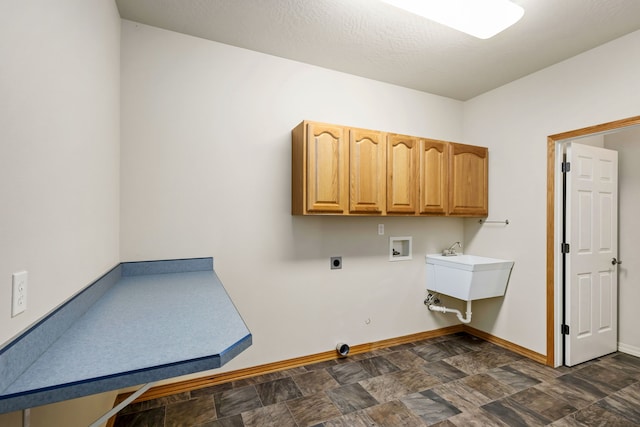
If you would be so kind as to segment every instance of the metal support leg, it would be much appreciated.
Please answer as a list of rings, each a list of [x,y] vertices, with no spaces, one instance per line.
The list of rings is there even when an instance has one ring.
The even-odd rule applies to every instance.
[[[151,387],[156,384],[156,382],[152,382],[146,384],[139,389],[134,393],[121,402],[116,406],[97,420],[92,423],[89,427],[97,427],[109,420],[112,416],[116,414],[131,402],[148,390]]]
[[[27,409],[23,409],[22,414],[22,427],[30,427],[30,410],[28,407]]]

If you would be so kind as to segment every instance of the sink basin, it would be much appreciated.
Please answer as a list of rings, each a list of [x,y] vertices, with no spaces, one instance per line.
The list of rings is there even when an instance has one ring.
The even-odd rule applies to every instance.
[[[504,295],[514,261],[484,257],[472,255],[460,254],[453,256],[444,256],[440,254],[426,255],[427,273],[427,289],[467,301],[471,300],[495,297]]]

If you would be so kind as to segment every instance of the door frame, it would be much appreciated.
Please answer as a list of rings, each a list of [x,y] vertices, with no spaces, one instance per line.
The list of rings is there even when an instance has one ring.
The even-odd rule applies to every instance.
[[[546,345],[547,349],[546,364],[553,367],[561,365],[561,353],[558,348],[561,340],[556,340],[556,334],[560,329],[560,322],[559,315],[561,308],[561,296],[558,290],[561,285],[560,245],[558,244],[562,225],[562,205],[558,202],[562,195],[562,189],[556,192],[557,182],[556,172],[562,156],[558,156],[558,146],[564,141],[576,138],[619,130],[629,127],[640,125],[640,115],[624,119],[552,135],[547,137],[547,214],[546,233],[547,237],[546,248],[546,304],[547,316]]]

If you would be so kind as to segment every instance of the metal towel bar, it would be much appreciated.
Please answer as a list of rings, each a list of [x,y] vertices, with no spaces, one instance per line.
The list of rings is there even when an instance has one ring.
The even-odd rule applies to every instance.
[[[499,223],[507,225],[510,223],[508,219],[504,220],[486,220],[480,219],[479,222],[480,224],[493,223]]]

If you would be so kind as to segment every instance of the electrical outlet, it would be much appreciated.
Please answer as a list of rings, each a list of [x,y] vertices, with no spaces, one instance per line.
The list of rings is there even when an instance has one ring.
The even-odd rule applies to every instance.
[[[12,274],[12,317],[14,317],[26,310],[27,300],[27,286],[28,280],[27,271],[23,271]]]
[[[378,235],[384,235],[384,224],[378,224]]]

